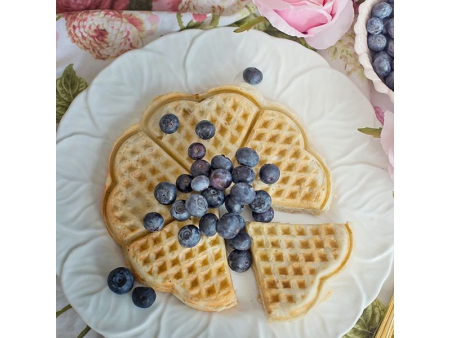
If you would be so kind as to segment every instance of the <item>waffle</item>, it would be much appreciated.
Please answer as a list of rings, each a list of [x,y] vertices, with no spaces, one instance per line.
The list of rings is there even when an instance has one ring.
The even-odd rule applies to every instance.
[[[102,212],[106,227],[113,238],[123,249],[126,260],[139,281],[160,291],[171,292],[188,306],[207,311],[219,311],[237,304],[229,269],[219,263],[226,262],[225,244],[221,236],[205,239],[193,249],[185,249],[176,244],[176,235],[181,223],[174,220],[170,214],[170,207],[158,203],[152,194],[158,182],[167,181],[174,183],[179,175],[188,173],[193,160],[188,157],[187,150],[192,143],[201,141],[207,148],[205,159],[209,162],[214,155],[222,154],[234,160],[237,149],[245,146],[252,147],[260,154],[260,161],[255,171],[265,163],[276,163],[282,172],[278,182],[270,186],[257,182],[255,188],[267,190],[271,195],[274,209],[296,212],[320,213],[326,209],[329,203],[331,186],[329,172],[323,161],[310,150],[301,124],[288,109],[275,102],[267,102],[253,87],[223,86],[211,90],[201,95],[195,94],[171,93],[156,97],[152,102],[139,123],[127,129],[114,145],[110,157],[107,180],[102,203]],[[161,213],[165,221],[164,231],[150,234],[143,226],[142,219],[150,211]],[[174,134],[164,134],[159,127],[159,118],[168,113],[173,113],[179,118],[180,126]],[[195,125],[202,120],[209,120],[216,126],[215,136],[208,140],[200,140],[195,132]],[[174,249],[159,258],[162,250],[155,243],[164,243]],[[198,226],[199,219],[193,217],[188,222]],[[196,267],[185,270],[187,260]],[[208,291],[199,289],[196,285],[208,285]],[[179,194],[177,199],[185,199],[187,195]]]
[[[281,223],[267,223],[249,222],[246,227],[247,231],[252,238],[251,250],[253,259],[253,268],[258,286],[262,304],[269,321],[288,321],[302,316],[317,303],[323,284],[330,278],[336,275],[346,264],[350,256],[353,246],[353,235],[348,223],[344,224],[331,224],[305,225]]]

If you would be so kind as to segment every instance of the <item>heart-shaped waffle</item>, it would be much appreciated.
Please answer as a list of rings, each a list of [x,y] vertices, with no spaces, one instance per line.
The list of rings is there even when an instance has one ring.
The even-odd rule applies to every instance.
[[[331,186],[329,172],[323,161],[310,150],[305,133],[297,117],[281,104],[266,101],[253,87],[223,86],[211,90],[201,95],[195,94],[171,93],[155,98],[143,116],[140,123],[131,127],[115,142],[111,154],[105,191],[102,204],[102,211],[106,227],[115,241],[123,247],[126,260],[139,281],[161,291],[171,292],[189,306],[206,311],[219,311],[236,304],[231,275],[227,266],[224,240],[219,236],[203,239],[200,243],[201,250],[196,247],[187,249],[177,245],[163,261],[154,258],[162,251],[154,243],[159,242],[174,245],[180,224],[170,216],[170,206],[160,205],[153,196],[155,186],[162,181],[175,182],[179,174],[188,173],[193,160],[188,157],[187,149],[193,142],[202,142],[208,150],[204,159],[210,161],[213,156],[222,154],[234,160],[237,149],[250,146],[260,154],[260,160],[255,172],[265,163],[274,163],[280,168],[281,174],[279,181],[269,186],[256,179],[254,188],[267,190],[271,195],[274,209],[295,212],[321,213],[329,204]],[[159,212],[165,220],[165,226],[162,231],[150,234],[143,226],[143,217],[150,212]],[[181,123],[178,129],[174,134],[164,134],[159,127],[159,120],[167,113],[175,114]],[[195,134],[195,125],[202,120],[210,120],[216,128],[215,136],[208,140],[202,140]],[[197,264],[194,270],[182,270],[177,264],[185,265],[187,252],[194,255],[188,262]],[[196,288],[196,283],[210,285],[208,293]],[[199,218],[192,218],[187,222],[198,226]],[[186,195],[178,193],[178,199],[185,199]],[[182,280],[175,278],[182,271]],[[199,271],[204,274],[203,280],[198,275]]]

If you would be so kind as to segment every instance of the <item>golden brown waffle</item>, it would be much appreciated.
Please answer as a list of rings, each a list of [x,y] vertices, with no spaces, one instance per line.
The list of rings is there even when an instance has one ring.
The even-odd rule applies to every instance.
[[[211,237],[202,236],[200,241],[194,248],[185,248],[180,245],[177,238],[178,232],[181,227],[192,222],[186,221],[184,222],[173,222],[167,225],[159,232],[151,233],[130,244],[125,249],[127,261],[140,282],[147,285],[151,285],[160,291],[171,292],[187,305],[205,311],[220,311],[237,304],[228,266],[226,253],[222,238],[218,235]]]
[[[209,91],[201,95],[191,95],[179,93],[171,93],[155,98],[143,116],[140,123],[129,128],[114,144],[110,158],[107,181],[102,203],[102,211],[106,227],[115,241],[123,247],[126,259],[135,273],[137,279],[157,290],[172,292],[185,303],[196,308],[208,311],[218,311],[236,304],[231,276],[228,268],[216,269],[217,262],[209,260],[210,267],[202,266],[205,252],[218,251],[226,265],[224,240],[220,237],[202,242],[207,248],[201,252],[196,249],[186,249],[178,246],[163,262],[152,259],[156,254],[155,247],[143,245],[144,241],[175,241],[174,231],[180,226],[170,215],[170,207],[159,204],[154,197],[153,192],[156,185],[163,181],[175,182],[179,174],[188,173],[193,160],[188,157],[187,148],[194,142],[202,142],[207,148],[205,159],[210,161],[213,156],[222,154],[234,160],[237,149],[246,146],[252,147],[260,154],[260,162],[255,170],[265,163],[273,163],[279,166],[281,173],[280,181],[270,186],[256,182],[255,188],[268,190],[272,198],[272,204],[275,209],[297,212],[321,213],[329,204],[331,187],[329,172],[323,161],[310,150],[304,131],[296,116],[278,103],[266,101],[255,89],[249,87],[223,86]],[[193,280],[186,271],[183,276],[187,283],[174,282],[172,277],[180,271],[174,262],[183,262],[186,250],[195,252],[196,271],[208,270],[217,273],[204,275],[213,279],[215,292],[201,295],[209,298],[208,306],[199,300]],[[163,232],[151,234],[143,227],[142,221],[145,214],[152,211],[161,213],[171,237]],[[166,113],[174,113],[180,121],[179,129],[173,134],[164,134],[159,127],[159,119]],[[209,120],[216,126],[215,136],[208,140],[200,140],[195,132],[195,125],[202,120]],[[167,267],[168,271],[155,270],[155,264]],[[188,222],[198,226],[198,219],[193,218]],[[185,199],[184,194],[179,194],[178,199]],[[209,284],[205,278],[200,283]]]
[[[252,238],[251,250],[253,259],[253,268],[260,293],[262,305],[270,321],[288,321],[304,315],[317,301],[325,281],[335,275],[344,267],[350,256],[353,246],[353,234],[348,224],[333,224],[305,225],[281,223],[267,223],[249,222],[246,226],[247,231]]]

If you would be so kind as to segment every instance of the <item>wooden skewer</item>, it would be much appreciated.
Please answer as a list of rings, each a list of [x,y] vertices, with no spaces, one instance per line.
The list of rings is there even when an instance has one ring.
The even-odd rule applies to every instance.
[[[386,313],[375,336],[375,338],[391,338],[393,334],[394,330],[394,294],[393,294],[388,305]]]

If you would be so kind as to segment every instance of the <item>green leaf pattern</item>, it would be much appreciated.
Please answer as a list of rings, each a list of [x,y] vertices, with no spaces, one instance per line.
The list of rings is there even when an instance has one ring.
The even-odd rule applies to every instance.
[[[381,322],[385,314],[386,308],[382,302],[377,299],[375,299],[363,312],[353,328],[342,338],[372,338],[374,337]]]
[[[56,79],[56,122],[58,123],[76,96],[85,89],[87,88],[87,82],[83,79],[77,76],[72,63],[65,68],[65,69],[61,77]]]

